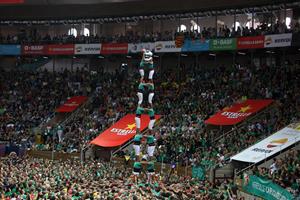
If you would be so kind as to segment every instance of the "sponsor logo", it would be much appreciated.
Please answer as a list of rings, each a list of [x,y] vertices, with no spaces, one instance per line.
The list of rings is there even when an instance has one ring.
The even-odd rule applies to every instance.
[[[291,42],[291,38],[282,38],[278,39],[275,39],[275,43],[286,43]]]
[[[157,50],[161,50],[163,48],[163,44],[160,43],[156,45],[155,48]]]
[[[67,106],[71,106],[69,107],[79,106],[79,104],[78,103],[74,101],[75,102],[68,103],[64,105]]]
[[[251,150],[257,152],[262,153],[270,153],[274,150],[269,150],[261,148],[255,148]]]
[[[123,136],[125,135],[132,134],[136,133],[136,130],[134,129],[136,126],[136,124],[134,123],[132,124],[127,124],[127,127],[123,128],[125,129],[119,128],[113,128],[111,129],[111,133],[117,133],[117,135]]]
[[[272,38],[270,37],[266,37],[265,42],[266,45],[270,45],[272,42]]]
[[[24,50],[29,51],[30,50],[34,51],[38,51],[43,50],[44,46],[38,45],[34,46],[24,46]]]
[[[239,111],[237,112],[233,112],[225,111],[220,114],[223,116],[225,116],[230,119],[235,119],[241,117],[246,117],[251,115],[253,113],[251,112],[246,112],[248,111],[252,108],[248,105],[247,106],[241,107]]]
[[[283,145],[288,141],[288,138],[282,138],[284,139],[272,140],[267,146],[267,148],[272,148]]]
[[[256,45],[261,44],[265,41],[261,40],[248,40],[244,41],[239,41],[239,44],[242,45]]]
[[[79,47],[76,47],[76,52],[78,52],[78,53],[82,51],[82,47],[81,46],[77,46]]]

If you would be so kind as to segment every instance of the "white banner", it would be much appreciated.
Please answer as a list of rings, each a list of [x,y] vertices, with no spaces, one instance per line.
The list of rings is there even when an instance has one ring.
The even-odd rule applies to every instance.
[[[146,49],[152,51],[154,50],[155,44],[153,43],[148,42],[150,43],[129,43],[128,46],[128,53],[141,53],[142,51],[142,49]]]
[[[83,55],[96,54],[100,54],[101,49],[101,45],[100,43],[98,44],[75,44],[75,48],[74,53],[77,55]]]
[[[298,126],[298,129],[297,129],[286,127],[285,127],[267,138],[252,146],[239,153],[231,158],[231,160],[246,162],[253,163],[257,163],[279,152],[300,141],[300,130]]]
[[[159,42],[155,42],[155,51],[156,53],[165,52],[181,52],[181,48],[176,47],[175,41],[157,41]]]
[[[291,46],[292,37],[292,33],[288,33],[286,34],[282,34],[270,35],[266,35],[265,38],[264,46],[265,48],[278,47],[282,47]]]

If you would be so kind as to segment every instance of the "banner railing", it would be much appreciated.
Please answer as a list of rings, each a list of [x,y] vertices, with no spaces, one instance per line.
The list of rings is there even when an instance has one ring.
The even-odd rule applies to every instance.
[[[217,137],[213,140],[213,144],[214,143],[218,141],[228,135],[240,128],[242,127],[254,119],[264,114],[265,114],[274,108],[275,108],[277,107],[273,107],[277,105],[276,103],[273,103],[267,107],[258,113],[257,113],[252,116],[251,116],[244,121],[237,125],[233,125],[233,129],[232,129],[229,131]]]

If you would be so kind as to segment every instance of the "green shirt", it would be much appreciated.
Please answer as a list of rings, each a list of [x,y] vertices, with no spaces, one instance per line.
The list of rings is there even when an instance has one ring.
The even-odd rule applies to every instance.
[[[153,117],[155,114],[154,109],[149,109],[147,110],[141,107],[138,107],[136,111],[136,114],[140,115],[144,113],[146,113],[151,117]]]
[[[138,87],[138,89],[144,91],[146,87],[151,91],[155,90],[154,89],[154,84],[144,83],[140,83]]]
[[[155,139],[154,136],[150,135],[151,136],[147,136],[147,144],[151,144],[154,143]]]
[[[153,170],[154,170],[154,163],[152,162],[148,162],[147,169],[148,171]]]
[[[138,134],[136,135],[135,136],[133,140],[135,142],[140,142],[143,137],[142,135]]]
[[[135,162],[133,166],[133,167],[137,169],[141,169],[142,168],[142,164],[139,162]]]

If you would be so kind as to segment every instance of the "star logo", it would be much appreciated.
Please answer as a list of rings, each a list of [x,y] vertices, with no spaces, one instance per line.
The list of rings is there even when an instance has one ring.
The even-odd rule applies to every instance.
[[[126,129],[130,129],[131,130],[136,127],[136,124],[134,123],[132,124],[128,124],[126,128]]]
[[[241,107],[240,111],[238,112],[244,113],[251,109],[252,108],[248,105],[244,107]]]

